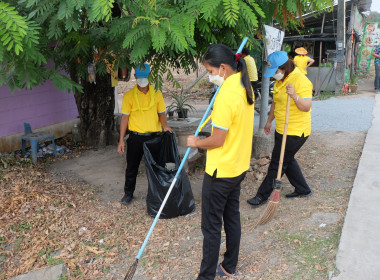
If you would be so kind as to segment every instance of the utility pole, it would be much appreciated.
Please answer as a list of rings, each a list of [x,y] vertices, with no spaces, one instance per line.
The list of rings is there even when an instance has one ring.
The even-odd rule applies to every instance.
[[[269,84],[270,78],[268,77],[264,77],[264,73],[266,72],[267,68],[267,61],[263,61],[262,64],[262,76],[261,95],[260,118],[259,125],[259,129],[264,129],[265,126],[267,121],[268,111],[269,88]]]
[[[355,69],[355,64],[356,66],[355,59],[355,55],[354,55],[356,47],[356,41],[353,37],[354,33],[355,33],[354,29],[355,15],[355,10],[357,6],[358,5],[351,2],[351,6],[350,25],[350,30],[351,36],[349,42],[349,47],[348,45],[350,52],[350,58],[351,62],[350,67],[350,80],[352,79]]]
[[[335,95],[340,94],[344,83],[345,69],[344,50],[345,52],[345,32],[346,28],[345,19],[346,12],[345,5],[345,0],[338,0],[337,21],[337,30],[336,53],[336,80]]]
[[[252,157],[257,158],[263,155],[270,155],[273,148],[274,143],[274,139],[273,135],[265,135],[264,128],[266,124],[268,116],[268,108],[269,90],[269,86],[270,78],[264,77],[264,73],[266,72],[268,65],[266,59],[263,59],[262,64],[262,74],[261,97],[261,102],[259,124],[259,129],[254,132],[253,139],[252,153]]]

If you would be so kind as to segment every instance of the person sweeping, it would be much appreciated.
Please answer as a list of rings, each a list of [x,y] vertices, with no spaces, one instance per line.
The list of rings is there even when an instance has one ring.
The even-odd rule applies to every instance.
[[[267,201],[273,190],[273,184],[276,177],[279,166],[280,154],[286,116],[286,109],[288,96],[290,97],[290,101],[285,151],[283,161],[282,175],[285,173],[290,183],[295,189],[295,191],[286,195],[287,198],[306,197],[312,195],[312,191],[308,185],[295,158],[296,154],[306,141],[311,132],[312,83],[294,64],[292,60],[288,59],[287,53],[283,51],[278,51],[271,54],[268,58],[270,65],[264,75],[266,77],[272,77],[277,80],[274,86],[273,100],[267,122],[263,130],[268,136],[271,132],[272,120],[276,120],[275,142],[271,160],[266,177],[260,186],[255,196],[246,202],[252,206],[258,206]]]
[[[252,90],[245,62],[240,53],[235,55],[230,48],[222,44],[211,45],[203,57],[203,63],[209,74],[209,81],[221,87],[215,99],[214,108],[211,115],[212,125],[212,133],[210,137],[203,139],[193,136],[188,137],[187,142],[188,147],[207,149],[207,156],[205,172],[202,190],[202,216],[201,227],[204,238],[203,243],[203,256],[199,274],[196,280],[212,280],[217,275],[230,277],[234,275],[238,261],[241,232],[240,214],[239,207],[240,185],[250,166],[254,118],[254,111]],[[226,235],[226,249],[223,262],[218,265],[218,260],[221,241],[221,233],[223,222]]]

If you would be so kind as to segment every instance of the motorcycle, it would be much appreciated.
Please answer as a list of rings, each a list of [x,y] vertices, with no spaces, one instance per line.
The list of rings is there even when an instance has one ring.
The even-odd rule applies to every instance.
[[[255,111],[260,114],[261,108],[261,95],[262,89],[261,91],[262,84],[262,80],[261,80],[257,82],[254,87],[255,103]],[[269,109],[267,110],[269,114],[269,111],[270,107],[273,101],[273,89],[275,81],[274,80],[270,80],[269,83],[269,89],[268,104]]]

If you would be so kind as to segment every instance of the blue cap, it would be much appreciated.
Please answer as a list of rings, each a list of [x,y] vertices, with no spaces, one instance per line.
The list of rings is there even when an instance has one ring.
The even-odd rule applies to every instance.
[[[150,71],[150,66],[146,63],[144,63],[144,66],[146,67],[141,67],[141,65],[138,66],[135,70],[135,74],[137,79],[142,78],[148,78]]]
[[[286,63],[288,60],[289,59],[287,53],[283,51],[276,51],[269,55],[268,60],[268,67],[265,73],[264,72],[264,77],[272,77],[276,72],[279,66],[280,66]]]

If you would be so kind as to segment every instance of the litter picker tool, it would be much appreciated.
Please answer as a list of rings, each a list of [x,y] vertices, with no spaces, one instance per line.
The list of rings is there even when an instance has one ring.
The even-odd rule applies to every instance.
[[[277,178],[274,181],[273,186],[273,190],[269,199],[268,205],[263,213],[259,219],[254,226],[254,228],[259,225],[263,225],[272,220],[277,211],[279,206],[280,196],[282,188],[282,182],[281,182],[283,162],[286,143],[288,124],[289,117],[290,101],[290,97],[288,94],[287,100],[286,111],[284,131],[283,135],[281,148],[279,165],[277,174]]]
[[[152,233],[158,220],[163,209],[169,197],[172,190],[176,183],[179,176],[188,157],[191,149],[192,148],[188,147],[174,178],[168,190],[159,210],[156,215],[156,216],[142,245],[137,256],[135,261],[129,269],[124,279],[125,280],[132,280],[133,277],[137,268],[138,262],[142,255]],[[200,129],[204,123],[212,107],[216,97],[219,91],[220,87],[219,86],[211,101],[198,127],[194,135],[196,137],[198,136]],[[245,37],[236,53],[240,53],[245,45],[249,37]]]

